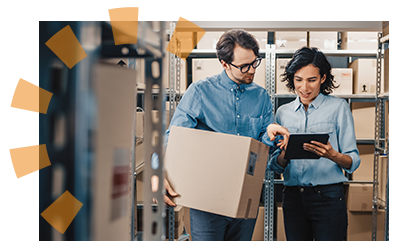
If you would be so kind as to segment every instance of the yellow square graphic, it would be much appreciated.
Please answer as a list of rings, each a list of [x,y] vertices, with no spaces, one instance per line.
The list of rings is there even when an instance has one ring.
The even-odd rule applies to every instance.
[[[51,99],[53,94],[52,93],[37,86],[27,81],[20,79],[16,88],[13,98],[11,106],[12,107],[46,114]]]
[[[110,9],[109,12],[110,20],[112,28],[114,39],[115,45],[126,44],[137,44],[138,20],[138,7],[128,7],[124,8]]]
[[[19,178],[26,175],[51,165],[45,144],[41,144],[43,145],[38,145],[34,146],[10,149],[10,153],[12,160],[13,166],[18,179]]]

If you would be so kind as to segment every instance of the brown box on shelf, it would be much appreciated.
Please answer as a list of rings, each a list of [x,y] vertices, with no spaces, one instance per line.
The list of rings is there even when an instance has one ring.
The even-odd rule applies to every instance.
[[[262,205],[261,207],[260,205],[257,218],[253,233],[252,239],[250,240],[255,241],[264,241],[264,213],[265,209]]]
[[[384,36],[389,35],[389,21],[382,21],[382,36]]]
[[[389,48],[388,48],[384,50],[383,71],[383,77],[381,84],[383,83],[383,88],[381,91],[381,93],[385,92],[389,92]]]
[[[373,201],[372,203],[373,197],[373,184],[364,184],[350,183],[348,188],[347,199],[346,204],[347,202],[347,207],[349,211],[357,211],[359,212],[372,211]]]
[[[370,145],[358,144],[357,147],[358,148],[361,161],[360,165],[358,169],[352,173],[352,179],[358,181],[373,181],[374,156],[375,149],[373,144]]]
[[[351,104],[351,108],[354,121],[355,130],[356,138],[359,139],[373,139],[375,134],[375,103],[373,102],[352,102]]]
[[[332,75],[334,76],[335,84],[336,86],[340,86],[338,88],[334,89],[332,95],[349,95],[353,94],[353,78],[352,69],[350,68],[332,68]]]
[[[321,50],[337,50],[338,32],[320,32],[316,31],[318,32],[309,32],[309,47],[316,47],[320,49]]]
[[[278,94],[292,94],[294,93],[290,93],[286,87],[286,82],[283,82],[281,81],[282,79],[281,75],[285,72],[285,68],[287,64],[291,59],[283,59],[280,58],[276,59],[276,72],[275,77],[276,81],[275,88],[275,93]]]
[[[341,41],[342,39],[341,48],[343,50],[377,50],[378,46],[378,33],[376,32],[342,32],[342,34]]]
[[[282,203],[277,203],[277,229],[276,227],[277,233],[277,241],[284,241],[288,240],[286,238],[284,225],[284,221],[283,212]]]
[[[301,48],[307,46],[307,32],[303,31],[298,32],[294,32],[278,31],[280,32],[275,32],[275,40],[276,50],[296,50]]]
[[[384,202],[385,204],[386,200],[386,190],[387,180],[388,160],[388,156],[386,155],[381,155],[379,156],[378,167],[378,179],[379,183],[378,188],[378,199]]]
[[[347,237],[347,241],[372,241],[372,212],[356,212],[348,210],[348,222]],[[377,241],[383,241],[384,239],[385,212],[384,210],[378,210],[377,217],[377,238],[376,236]]]
[[[349,63],[348,67],[353,69],[353,94],[376,94],[376,84],[377,76],[376,78],[377,70],[377,60],[375,59],[361,58]],[[383,59],[382,64],[381,72],[384,72],[385,68],[384,65],[384,61]],[[381,84],[381,93],[385,92],[384,84]],[[383,73],[381,81],[383,83],[385,80]]]

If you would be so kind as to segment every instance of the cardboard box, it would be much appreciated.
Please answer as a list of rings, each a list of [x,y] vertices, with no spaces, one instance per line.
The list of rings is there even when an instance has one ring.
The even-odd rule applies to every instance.
[[[374,158],[374,154],[375,150],[374,145],[370,145],[358,144],[357,147],[359,151],[359,154],[361,161],[360,165],[358,169],[352,173],[352,180],[361,181],[373,181]]]
[[[384,50],[383,70],[383,79],[381,79],[381,86],[383,82],[383,89],[381,89],[381,93],[388,92],[389,92],[389,48]]]
[[[337,32],[309,32],[309,47],[316,47],[320,49],[321,50],[337,50],[338,34]]]
[[[217,58],[212,58],[208,59],[193,59],[192,62],[193,67],[192,74],[192,81],[195,82],[217,74],[219,74],[224,70],[221,64]],[[260,64],[256,69],[255,75],[253,81],[257,84],[265,88],[266,81],[266,69],[265,60],[263,59]]]
[[[372,212],[354,212],[348,210],[348,222],[347,237],[347,241],[372,241]],[[377,219],[377,238],[376,236],[377,241],[383,241],[384,239],[385,212],[384,210],[378,210]]]
[[[331,72],[334,77],[335,83],[336,86],[340,86],[338,88],[334,89],[332,95],[349,95],[353,94],[353,76],[352,71],[354,71],[350,68],[332,68]]]
[[[376,66],[378,60],[374,59],[361,58],[354,61],[350,63],[348,67],[353,69],[353,94],[376,94],[376,79],[377,81],[376,75],[377,71]]]
[[[197,44],[197,49],[204,50],[216,50],[216,45],[221,36],[225,32],[217,32],[207,31],[201,39]],[[248,32],[253,35],[256,39],[259,45],[261,51],[266,49],[267,39],[267,32],[260,32],[250,31],[252,32]]]
[[[292,58],[285,58],[283,59],[280,58],[276,59],[276,72],[275,77],[276,81],[275,88],[275,93],[278,94],[294,94],[290,92],[289,91],[286,87],[286,82],[282,82],[282,79],[281,75],[285,72],[285,68],[287,64],[291,59]]]
[[[261,207],[260,205],[257,218],[253,233],[253,235],[251,241],[264,241],[264,217],[265,219],[264,213],[265,209],[262,205]]]
[[[388,163],[388,156],[386,155],[381,155],[379,156],[378,165],[378,182],[379,180],[378,189],[378,199],[384,202],[386,202],[386,189],[387,181],[388,175],[387,177]]]
[[[389,137],[389,101],[387,100],[385,101],[384,102],[384,118],[385,128],[385,132],[386,144],[388,143]],[[385,148],[388,148],[388,145],[386,145]]]
[[[255,218],[257,214],[268,155],[268,146],[249,137],[239,136],[187,128],[172,126],[166,153],[165,161],[166,175],[172,187],[180,196],[175,199],[176,204],[209,212],[236,218]]]
[[[375,103],[371,102],[354,102],[352,103],[351,104],[351,108],[353,116],[355,129],[356,138],[359,139],[363,138],[364,139],[374,139],[375,131]]]
[[[382,35],[383,37],[387,35],[389,35],[389,21],[383,21],[382,24]]]
[[[131,217],[132,205],[130,191],[132,188],[132,180],[130,177],[133,171],[130,165],[130,159],[132,144],[133,115],[136,99],[135,71],[121,67],[108,65],[100,65],[95,65],[93,79],[93,86],[97,102],[97,120],[96,129],[93,134],[94,165],[90,174],[92,178],[92,195],[90,235],[90,240],[130,240]]]
[[[284,221],[283,212],[282,203],[277,203],[277,228],[276,226],[277,234],[276,232],[277,237],[277,241],[284,241],[288,240],[286,238],[284,225]]]
[[[209,31],[211,32],[206,32],[197,44],[197,49],[201,49],[199,50],[205,49],[210,50],[214,50],[216,49],[216,45],[219,39],[224,32],[213,32]]]
[[[341,41],[342,39],[341,48],[343,50],[377,50],[378,46],[378,33],[376,32],[342,32],[342,34]]]
[[[350,183],[348,188],[347,201],[347,207],[349,211],[357,211],[359,212],[372,211],[373,201],[373,184],[362,184]]]
[[[299,32],[286,32],[282,31],[284,32],[275,32],[275,40],[276,50],[296,50],[301,48],[305,46],[307,46],[307,32],[303,31]]]

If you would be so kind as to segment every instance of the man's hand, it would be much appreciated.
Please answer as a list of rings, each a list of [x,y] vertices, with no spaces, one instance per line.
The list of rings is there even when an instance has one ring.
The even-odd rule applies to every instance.
[[[270,124],[267,128],[267,133],[270,138],[271,141],[275,140],[275,138],[277,135],[281,135],[283,136],[283,140],[280,140],[278,144],[276,145],[282,149],[286,149],[287,143],[288,143],[288,139],[290,134],[287,128],[283,127],[276,123],[272,123],[274,124]]]
[[[167,205],[172,206],[176,206],[176,204],[172,201],[170,197],[175,197],[179,195],[171,188],[171,187],[167,179],[165,177],[164,180],[164,186],[166,194],[164,194],[164,201]]]

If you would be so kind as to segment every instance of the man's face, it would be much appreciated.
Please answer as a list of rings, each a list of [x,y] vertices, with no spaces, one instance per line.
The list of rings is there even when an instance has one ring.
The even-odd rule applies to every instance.
[[[246,73],[242,73],[240,69],[238,69],[241,67],[246,64],[250,64],[255,61],[256,57],[257,58],[252,49],[245,49],[237,45],[236,45],[234,49],[234,57],[233,55],[234,60],[231,63],[239,68],[237,68],[223,61],[222,60],[222,64],[229,78],[238,84],[251,84],[253,81],[255,73],[255,68],[251,67],[250,68]]]

